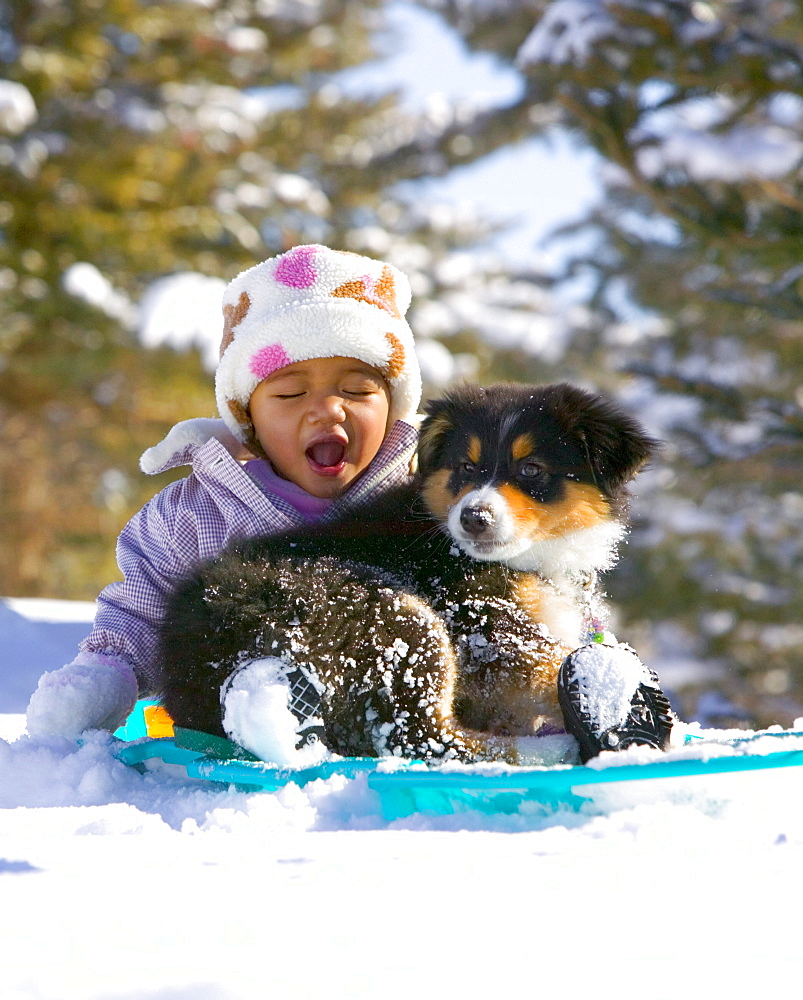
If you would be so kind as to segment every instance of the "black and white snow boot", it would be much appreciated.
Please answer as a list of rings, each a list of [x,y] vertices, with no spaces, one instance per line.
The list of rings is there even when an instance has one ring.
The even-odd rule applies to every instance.
[[[279,657],[264,657],[242,662],[221,687],[221,724],[228,738],[261,760],[281,766],[311,766],[328,757],[324,723],[321,715],[323,687],[307,664],[298,665]]]
[[[320,716],[321,698],[319,686],[311,676],[310,671],[302,666],[297,666],[292,670],[287,672],[286,678],[290,688],[290,697],[289,708],[299,721],[296,731],[298,738],[296,749],[324,741],[325,729],[321,722]]]
[[[624,644],[612,645],[592,643],[578,648],[564,660],[558,675],[558,695],[567,732],[574,736],[579,745],[581,759],[584,763],[604,750],[618,751],[633,745],[643,745],[662,750],[668,749],[674,716],[667,698],[654,671],[644,665],[633,650]]]

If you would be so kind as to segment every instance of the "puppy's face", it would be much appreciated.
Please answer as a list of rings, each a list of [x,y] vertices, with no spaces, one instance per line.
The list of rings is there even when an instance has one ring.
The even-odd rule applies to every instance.
[[[607,548],[621,535],[626,504],[625,484],[652,453],[654,445],[632,418],[612,404],[568,384],[541,387],[500,385],[486,388],[467,386],[429,404],[419,447],[419,465],[424,499],[431,513],[442,522],[458,546],[475,559],[505,562],[518,568],[529,568],[527,554],[545,543],[557,543],[579,533],[602,529]]]

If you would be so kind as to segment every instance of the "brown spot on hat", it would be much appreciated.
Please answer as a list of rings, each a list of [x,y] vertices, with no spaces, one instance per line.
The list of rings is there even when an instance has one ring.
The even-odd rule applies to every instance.
[[[399,377],[405,369],[405,349],[399,338],[390,332],[386,332],[385,337],[391,347],[391,355],[388,361],[383,367],[383,373],[386,377],[393,378]]]
[[[238,439],[243,443],[251,454],[261,458],[268,458],[257,436],[248,410],[237,400],[229,399],[226,402],[230,412],[239,426],[241,432]]]
[[[227,402],[228,407],[234,418],[240,426],[245,427],[251,426],[251,419],[245,407],[238,400],[229,399]]]
[[[247,292],[243,291],[240,295],[237,305],[228,304],[223,306],[224,322],[224,329],[220,349],[220,356],[222,356],[234,338],[234,328],[244,319],[248,312],[251,304],[251,300]]]
[[[394,278],[390,268],[385,265],[379,278],[375,282],[368,276],[343,283],[332,291],[331,295],[335,297],[349,297],[370,304],[387,312],[395,318],[401,319],[401,314],[396,303],[396,294]]]

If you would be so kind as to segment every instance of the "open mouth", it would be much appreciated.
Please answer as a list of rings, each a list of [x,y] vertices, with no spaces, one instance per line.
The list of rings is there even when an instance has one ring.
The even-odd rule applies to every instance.
[[[305,453],[309,465],[316,474],[324,476],[337,476],[345,467],[346,450],[345,446],[340,440],[330,440],[315,443],[308,448]]]

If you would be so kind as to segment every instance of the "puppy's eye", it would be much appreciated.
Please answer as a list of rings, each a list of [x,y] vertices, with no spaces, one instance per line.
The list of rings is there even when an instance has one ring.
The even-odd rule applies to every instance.
[[[524,461],[520,467],[519,472],[522,476],[529,477],[534,477],[539,475],[543,470],[542,466],[532,461]]]
[[[474,463],[467,461],[459,463],[458,470],[465,474],[470,474],[474,472],[476,467]]]

